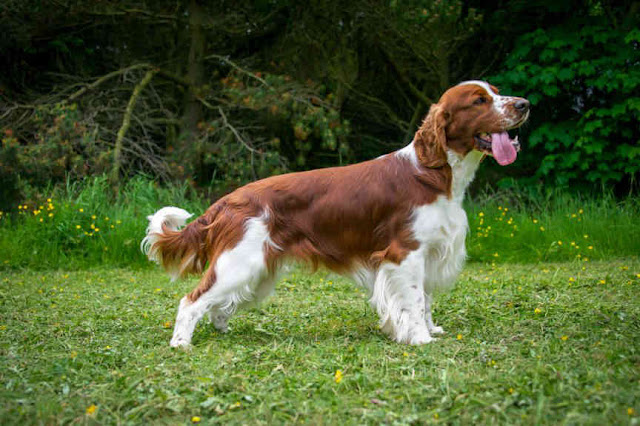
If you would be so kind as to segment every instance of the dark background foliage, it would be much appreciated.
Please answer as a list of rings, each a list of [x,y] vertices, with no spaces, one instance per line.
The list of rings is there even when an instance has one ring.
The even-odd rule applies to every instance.
[[[635,190],[640,161],[640,30],[640,2],[586,1],[377,1],[373,0],[296,2],[288,0],[227,1],[165,0],[154,1],[6,0],[0,8],[0,52],[3,64],[0,73],[0,127],[3,131],[0,152],[0,209],[13,205],[27,193],[75,178],[106,174],[116,191],[128,178],[141,172],[165,182],[186,181],[217,196],[247,181],[282,172],[338,165],[368,159],[408,144],[429,107],[447,87],[466,79],[489,79],[504,92],[528,97],[534,105],[530,124],[520,132],[525,148],[516,165],[500,169],[488,161],[476,183],[476,189],[487,184],[563,187],[584,191],[603,186],[612,187],[620,194]]]

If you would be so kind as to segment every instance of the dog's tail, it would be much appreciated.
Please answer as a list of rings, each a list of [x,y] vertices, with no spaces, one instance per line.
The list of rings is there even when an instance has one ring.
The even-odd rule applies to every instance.
[[[162,265],[174,280],[192,273],[202,273],[207,261],[206,232],[205,228],[208,224],[207,219],[203,216],[192,222],[182,229],[180,229],[192,215],[185,210],[175,207],[164,207],[152,215],[148,216],[149,224],[146,230],[146,236],[142,241],[140,246],[142,251],[150,260]]]

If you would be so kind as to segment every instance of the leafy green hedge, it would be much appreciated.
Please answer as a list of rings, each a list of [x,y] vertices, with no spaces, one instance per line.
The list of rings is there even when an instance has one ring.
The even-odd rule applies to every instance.
[[[562,186],[591,184],[630,183],[640,171],[640,35],[638,28],[610,28],[608,22],[591,16],[592,19],[575,19],[570,23],[554,27],[546,31],[540,29],[521,36],[505,62],[506,70],[491,79],[508,93],[517,93],[527,97],[533,104],[530,135],[527,148],[535,152],[528,158],[535,163],[535,181],[543,178]]]

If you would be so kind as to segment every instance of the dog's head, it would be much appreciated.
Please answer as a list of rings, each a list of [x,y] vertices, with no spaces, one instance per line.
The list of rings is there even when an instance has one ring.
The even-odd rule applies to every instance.
[[[447,163],[446,150],[450,149],[464,156],[474,149],[493,156],[500,165],[511,164],[516,158],[520,147],[517,137],[512,139],[506,131],[520,127],[528,118],[530,102],[521,97],[503,96],[498,93],[498,89],[484,81],[467,81],[451,88],[443,94],[437,104],[432,106],[427,117],[416,135],[416,139],[421,139],[426,148],[424,152],[430,159],[425,163],[430,167],[439,167]]]

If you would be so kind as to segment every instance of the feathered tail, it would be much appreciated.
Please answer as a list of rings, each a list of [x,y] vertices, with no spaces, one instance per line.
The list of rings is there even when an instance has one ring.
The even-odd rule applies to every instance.
[[[202,229],[206,226],[206,220],[202,218],[192,222],[180,231],[180,229],[192,215],[185,210],[175,207],[164,207],[152,215],[148,216],[149,224],[146,230],[146,236],[142,241],[140,246],[142,251],[150,260],[162,265],[174,280],[191,273],[201,273],[207,261],[206,250],[206,229]]]

